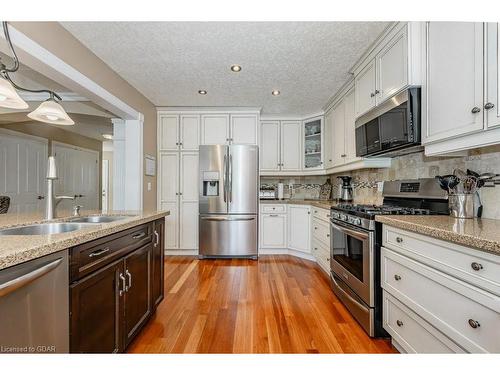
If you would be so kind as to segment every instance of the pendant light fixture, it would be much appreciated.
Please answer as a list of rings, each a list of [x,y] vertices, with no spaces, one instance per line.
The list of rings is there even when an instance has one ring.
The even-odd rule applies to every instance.
[[[3,20],[3,30],[15,64],[12,68],[8,68],[0,60],[0,107],[16,109],[27,109],[29,106],[19,95],[16,90],[37,93],[45,93],[49,94],[49,98],[38,106],[38,108],[28,114],[28,117],[34,120],[47,123],[59,125],[74,125],[74,121],[69,116],[64,109],[58,102],[62,100],[61,97],[54,92],[46,89],[36,90],[24,88],[16,84],[11,78],[9,74],[15,72],[19,69],[19,61],[12,44],[8,29],[8,23]]]

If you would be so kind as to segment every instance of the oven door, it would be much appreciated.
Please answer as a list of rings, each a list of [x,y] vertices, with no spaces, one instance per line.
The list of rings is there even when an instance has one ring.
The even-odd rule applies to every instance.
[[[374,284],[374,233],[342,223],[335,222],[331,220],[331,255],[330,259],[331,271],[344,281],[368,306],[373,307],[375,305],[373,288]]]

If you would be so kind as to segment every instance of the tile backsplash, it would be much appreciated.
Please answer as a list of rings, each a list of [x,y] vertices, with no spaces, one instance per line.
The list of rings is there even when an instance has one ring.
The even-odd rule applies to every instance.
[[[391,168],[365,169],[325,176],[276,177],[261,177],[261,185],[275,185],[279,182],[285,183],[285,197],[290,197],[298,199],[318,199],[320,186],[330,177],[333,188],[333,198],[337,197],[341,181],[337,177],[341,175],[349,175],[353,176],[354,198],[357,203],[370,204],[382,204],[382,193],[378,191],[378,183],[382,181],[434,177],[438,175],[452,174],[455,168],[470,169],[480,173],[490,172],[495,173],[500,173],[500,145],[469,151],[469,156],[451,157],[426,157],[423,152],[393,158]],[[500,219],[500,184],[493,187],[483,187],[480,192],[483,203],[483,217]],[[293,191],[288,188],[291,183]]]

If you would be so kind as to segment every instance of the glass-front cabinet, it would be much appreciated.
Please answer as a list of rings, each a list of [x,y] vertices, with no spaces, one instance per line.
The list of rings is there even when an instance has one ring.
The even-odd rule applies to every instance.
[[[323,162],[323,116],[308,119],[303,122],[304,130],[304,169],[308,170],[313,169],[318,169],[322,168]]]

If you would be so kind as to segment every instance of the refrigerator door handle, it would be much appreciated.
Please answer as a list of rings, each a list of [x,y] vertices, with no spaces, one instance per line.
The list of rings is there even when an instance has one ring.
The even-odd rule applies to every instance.
[[[226,217],[221,216],[219,217],[203,217],[199,218],[202,220],[211,221],[251,221],[256,219],[253,217],[240,218],[236,218]]]
[[[229,164],[228,181],[229,199],[230,204],[232,201],[232,185],[233,177],[232,170],[233,172],[232,159],[232,155],[229,155]]]
[[[227,159],[226,155],[224,155],[223,162],[223,198],[224,202],[228,201],[226,199],[227,186],[226,185],[226,170],[227,172],[226,165]]]

